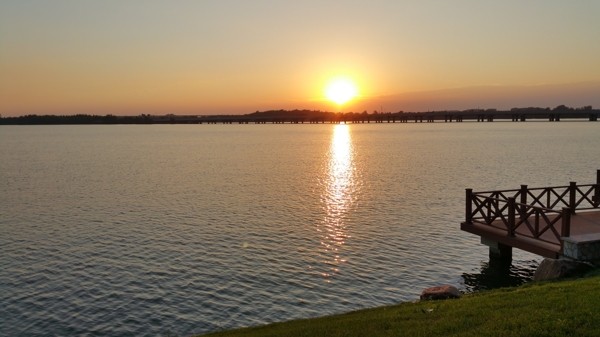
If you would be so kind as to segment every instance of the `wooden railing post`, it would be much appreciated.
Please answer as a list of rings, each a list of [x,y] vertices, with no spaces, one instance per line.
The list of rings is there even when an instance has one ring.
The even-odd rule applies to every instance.
[[[569,203],[569,207],[571,210],[571,214],[575,214],[576,192],[576,188],[577,190],[576,183],[577,182],[570,182],[569,190],[570,192]]]
[[[508,200],[508,222],[507,235],[511,237],[515,236],[514,232],[515,222],[515,202],[516,202],[514,197],[509,197]]]
[[[570,235],[570,216],[571,216],[570,212],[570,208],[563,207],[562,214],[562,220],[561,237],[569,237]]]
[[[562,212],[562,219],[561,234],[560,245],[561,249],[561,253],[564,254],[564,241],[562,238],[571,236],[570,235],[570,223],[571,209],[567,207],[563,207]]]
[[[595,190],[595,196],[594,200],[596,204],[595,207],[597,207],[600,203],[600,170],[597,170],[597,178]]]
[[[466,217],[465,217],[467,225],[468,224],[472,224],[472,189],[466,189],[466,211],[465,213]]]
[[[526,208],[525,204],[527,204],[527,193],[528,195],[527,185],[521,185],[520,198],[520,203],[525,205],[521,206],[521,214],[525,214],[526,210]]]

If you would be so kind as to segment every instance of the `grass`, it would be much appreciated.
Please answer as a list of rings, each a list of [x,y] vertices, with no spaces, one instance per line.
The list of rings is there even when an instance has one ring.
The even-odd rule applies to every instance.
[[[514,288],[506,288],[469,294],[460,299],[441,301],[428,301],[367,309],[343,314],[310,319],[305,319],[212,333],[204,336],[217,337],[234,336],[238,337],[263,336],[600,336],[600,270],[596,269],[582,278],[551,282],[530,283]]]

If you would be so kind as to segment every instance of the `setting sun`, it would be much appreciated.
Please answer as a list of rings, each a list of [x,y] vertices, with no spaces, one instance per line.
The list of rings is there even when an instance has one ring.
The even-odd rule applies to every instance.
[[[357,96],[357,90],[356,86],[352,80],[345,78],[337,78],[328,83],[325,90],[325,94],[327,99],[338,104],[343,104],[349,101],[353,98]]]

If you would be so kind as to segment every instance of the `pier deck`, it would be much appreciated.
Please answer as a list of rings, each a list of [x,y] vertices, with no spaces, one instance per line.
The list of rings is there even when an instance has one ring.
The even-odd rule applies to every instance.
[[[552,231],[547,231],[542,234],[541,239],[532,238],[527,227],[520,227],[516,229],[514,237],[506,235],[508,232],[502,220],[496,220],[489,225],[478,223],[468,224],[464,222],[460,225],[462,230],[508,246],[518,248],[541,256],[553,258],[558,258],[561,253],[561,241],[553,235]],[[576,236],[600,233],[600,211],[588,211],[572,215],[570,219],[570,236]],[[553,221],[556,216],[549,216],[549,220]],[[516,221],[520,221],[519,217]]]
[[[531,188],[521,184],[521,189],[480,192],[474,192],[470,189],[466,189],[466,220],[461,225],[461,230],[480,236],[483,243],[490,245],[490,255],[505,255],[510,258],[512,246],[545,257],[556,258],[570,254],[572,246],[586,252],[589,245],[594,245],[590,251],[595,251],[595,245],[600,245],[600,170],[597,170],[597,184],[579,185],[573,181],[567,186]],[[569,251],[565,253],[565,241],[569,244]]]

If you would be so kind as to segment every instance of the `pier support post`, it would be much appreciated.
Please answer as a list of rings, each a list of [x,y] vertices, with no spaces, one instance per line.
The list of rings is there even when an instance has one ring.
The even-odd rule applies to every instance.
[[[489,255],[490,259],[495,259],[512,260],[512,247],[483,237],[481,237],[481,243],[489,247]]]

